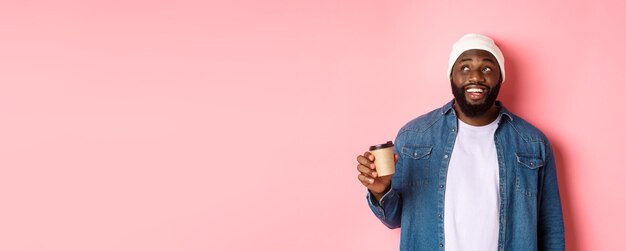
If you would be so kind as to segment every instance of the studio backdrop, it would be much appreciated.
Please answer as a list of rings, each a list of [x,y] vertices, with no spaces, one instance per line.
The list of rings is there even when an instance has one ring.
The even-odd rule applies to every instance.
[[[356,158],[370,145],[394,139],[399,128],[408,121],[453,99],[446,71],[451,44],[465,33],[482,33],[493,38],[506,55],[507,78],[499,97],[508,108],[543,130],[554,146],[563,206],[568,250],[622,250],[626,221],[625,109],[626,3],[618,0],[576,1],[334,1],[240,0],[228,1],[2,1],[0,11],[0,250],[12,251],[255,250],[398,250],[400,230],[388,230],[370,211],[365,201],[366,191],[357,179]]]

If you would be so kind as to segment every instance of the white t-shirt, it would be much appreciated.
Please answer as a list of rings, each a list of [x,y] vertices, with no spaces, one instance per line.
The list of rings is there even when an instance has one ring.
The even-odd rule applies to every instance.
[[[445,244],[446,250],[461,251],[466,250],[470,251],[479,250],[497,250],[499,226],[499,171],[494,136],[500,117],[493,122],[484,126],[472,126],[458,120],[458,132],[449,165],[446,184],[444,214],[444,222]]]

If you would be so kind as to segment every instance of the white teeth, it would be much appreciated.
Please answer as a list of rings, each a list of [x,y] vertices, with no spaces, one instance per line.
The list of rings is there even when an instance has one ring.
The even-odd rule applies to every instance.
[[[469,89],[465,92],[476,93],[482,93],[483,91],[482,89],[478,88],[471,88]]]

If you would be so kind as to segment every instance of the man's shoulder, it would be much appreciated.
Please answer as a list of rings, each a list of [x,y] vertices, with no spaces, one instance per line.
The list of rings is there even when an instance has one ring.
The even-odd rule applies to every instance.
[[[441,121],[448,109],[451,109],[451,104],[449,103],[442,107],[438,108],[426,113],[419,116],[413,119],[408,122],[400,129],[399,134],[408,131],[423,132],[427,130],[436,124],[436,123]]]
[[[535,141],[544,142],[548,142],[548,140],[544,133],[538,128],[534,125],[521,117],[509,111],[505,111],[504,115],[508,115],[508,119],[507,121],[517,134],[529,142],[537,142]]]

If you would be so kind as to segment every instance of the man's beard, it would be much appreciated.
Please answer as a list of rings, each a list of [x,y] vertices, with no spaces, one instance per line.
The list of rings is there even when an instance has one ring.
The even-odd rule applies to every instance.
[[[485,88],[486,95],[485,100],[482,104],[473,104],[469,103],[465,96],[465,88],[463,88],[469,84],[464,85],[461,87],[456,87],[454,83],[450,80],[451,82],[452,92],[459,107],[464,114],[468,117],[475,118],[484,115],[492,106],[495,102],[497,98],[501,84],[502,83],[498,83],[494,88],[490,88],[485,85],[481,84],[475,84]]]

